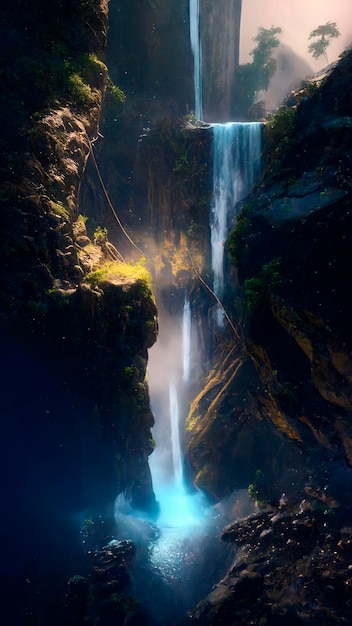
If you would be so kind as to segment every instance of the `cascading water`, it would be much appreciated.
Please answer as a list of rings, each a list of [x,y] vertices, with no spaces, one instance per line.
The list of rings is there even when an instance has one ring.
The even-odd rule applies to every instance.
[[[261,123],[239,123],[232,122],[224,124],[213,124],[213,201],[210,220],[213,281],[213,291],[220,300],[224,291],[224,274],[223,270],[224,250],[224,243],[228,235],[228,228],[229,220],[235,218],[235,206],[241,199],[247,195],[259,174],[260,166],[261,142]],[[221,321],[221,313],[217,320]]]
[[[179,310],[173,319],[166,321],[159,314],[160,332],[157,344],[150,350],[149,367],[149,383],[153,413],[157,424],[162,424],[163,433],[155,432],[157,447],[150,459],[154,489],[161,508],[160,526],[176,526],[186,524],[193,520],[194,512],[187,516],[180,504],[180,498],[184,498],[184,504],[188,507],[189,501],[182,480],[182,455],[180,441],[180,423],[183,424],[188,408],[185,404],[185,392],[188,387],[191,376],[191,356],[193,360],[191,341],[191,303],[185,298],[182,314]],[[213,290],[220,299],[224,290],[224,276],[223,272],[224,242],[227,238],[229,223],[234,217],[235,206],[249,191],[259,173],[261,144],[261,123],[235,123],[231,122],[224,124],[212,124],[214,143],[213,203],[210,220],[212,265],[214,280]],[[191,44],[194,57],[194,76],[196,116],[202,120],[202,54],[200,32],[200,0],[189,0],[190,32]],[[159,363],[154,373],[152,363]],[[220,325],[221,317],[220,312],[217,320]]]
[[[179,413],[178,398],[175,384],[171,381],[170,384],[169,392],[170,402],[171,435],[173,467],[174,481],[177,487],[182,487],[183,483],[182,455],[181,451],[179,427]]]
[[[166,314],[160,314],[160,332],[158,340],[149,353],[148,377],[152,409],[156,423],[154,434],[157,444],[156,448],[150,458],[154,492],[160,505],[160,515],[158,519],[158,525],[163,528],[186,528],[199,525],[204,518],[205,513],[200,494],[189,494],[183,479],[183,459],[180,434],[188,409],[186,398],[190,374],[191,336],[191,304],[186,298],[178,318],[167,319]]]
[[[190,33],[191,46],[194,60],[194,80],[195,102],[195,117],[199,120],[203,120],[202,89],[202,49],[200,37],[200,0],[189,0]]]
[[[181,580],[190,563],[198,562],[198,580],[210,582],[211,576],[201,567],[203,555],[212,559],[214,555],[213,548],[218,536],[214,529],[223,513],[212,514],[200,493],[189,493],[184,483],[181,430],[187,413],[190,389],[194,387],[196,365],[200,355],[195,350],[201,350],[192,336],[198,332],[195,324],[192,328],[192,311],[189,297],[185,298],[183,305],[171,289],[162,289],[160,296],[158,321],[160,331],[157,342],[149,351],[148,377],[152,410],[156,424],[153,433],[157,447],[149,459],[155,494],[160,506],[160,514],[157,522],[160,532],[158,539],[152,543],[149,553],[150,562],[170,581]],[[220,299],[223,294],[224,286],[223,262],[224,252],[223,244],[227,236],[230,222],[235,216],[235,204],[249,192],[259,172],[261,141],[261,125],[241,123],[212,124],[214,139],[213,205],[210,218],[212,266],[214,278],[214,292]],[[189,0],[190,34],[194,63],[195,113],[198,120],[203,120],[202,101],[202,52],[200,36],[200,0]],[[211,545],[204,549],[208,534],[211,539]],[[177,302],[176,309],[170,316],[172,302]],[[194,562],[194,551],[198,549],[199,553]],[[248,499],[246,491],[243,499],[246,505]],[[195,596],[200,592],[194,583]],[[217,323],[221,324],[221,316],[219,311]],[[222,546],[217,546],[217,552],[221,554]],[[191,576],[197,575],[194,568]]]

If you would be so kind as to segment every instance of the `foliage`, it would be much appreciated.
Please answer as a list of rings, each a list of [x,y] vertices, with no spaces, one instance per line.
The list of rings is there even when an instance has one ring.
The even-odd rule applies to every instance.
[[[243,240],[246,236],[250,234],[252,227],[252,223],[244,210],[239,214],[237,220],[236,227],[230,234],[227,241],[227,250],[233,263],[238,264],[240,257],[240,251]]]
[[[126,96],[124,92],[118,86],[114,84],[109,75],[108,74],[107,81],[107,92],[109,100],[109,103],[112,108],[120,108],[124,104],[126,100]]]
[[[33,3],[25,3],[21,0],[15,0],[10,7],[5,4],[3,9],[4,17],[2,59],[0,105],[3,118],[11,108],[11,115],[3,135],[12,145],[16,133],[32,124],[33,116],[39,117],[48,108],[69,105],[85,113],[100,103],[100,96],[107,82],[108,74],[107,67],[98,56],[103,48],[106,29],[107,11],[107,0],[53,0],[49,3],[42,0],[37,0]],[[124,102],[124,94],[111,81],[107,91],[115,102]]]
[[[252,313],[269,297],[274,288],[278,287],[282,281],[282,277],[280,271],[281,261],[281,257],[275,257],[268,263],[263,266],[258,275],[244,281],[244,288],[245,302],[247,310]]]
[[[187,154],[187,150],[186,148],[182,154],[181,154],[176,162],[175,166],[173,168],[173,172],[181,172],[179,173],[187,172],[189,167],[188,155]]]
[[[49,204],[49,213],[55,216],[59,216],[67,220],[69,217],[69,213],[68,209],[65,208],[61,202],[56,202],[50,199]]]
[[[264,129],[263,138],[263,156],[268,164],[266,170],[266,180],[273,180],[277,174],[281,176],[284,170],[284,162],[287,168],[286,173],[287,178],[291,177],[295,174],[292,168],[292,159],[287,163],[285,159],[292,153],[292,149],[299,137],[299,133],[296,131],[297,125],[297,120],[296,107],[288,107],[284,106],[279,108],[275,114],[268,116]]]
[[[124,379],[130,381],[128,382],[134,381],[132,382],[138,381],[138,374],[139,376],[138,369],[133,365],[128,365],[130,366],[126,366],[123,370],[123,377]]]
[[[326,62],[328,65],[328,59],[326,50],[331,43],[331,40],[340,37],[340,33],[337,27],[337,23],[328,21],[326,24],[320,25],[309,34],[309,39],[315,39],[308,45],[308,51],[312,54],[313,58],[317,59],[321,56],[324,56]]]
[[[300,90],[294,94],[295,96],[295,103],[298,104],[304,99],[313,97],[319,90],[320,86],[318,82],[307,80],[309,81],[302,81]]]
[[[237,76],[236,86],[237,91],[236,96],[239,108],[239,114],[245,117],[248,117],[248,112],[254,104],[257,95],[261,90],[266,91],[270,81],[276,70],[276,61],[272,56],[272,52],[280,43],[278,36],[282,33],[282,28],[272,26],[269,30],[259,26],[257,34],[253,39],[257,45],[250,53],[253,59],[251,63],[244,64],[239,66]]]
[[[283,30],[279,27],[271,26],[270,30],[259,26],[257,35],[252,39],[258,44],[250,53],[253,58],[253,63],[257,85],[256,86],[256,91],[267,89],[270,79],[276,71],[276,62],[271,55],[274,48],[278,47],[280,42],[278,36]]]
[[[80,64],[82,76],[89,84],[96,86],[100,84],[102,79],[108,75],[108,69],[105,63],[94,53],[83,54],[81,59]]]
[[[155,439],[152,437],[148,439],[148,443],[149,443],[151,448],[154,450],[157,446]]]
[[[273,150],[277,150],[282,145],[289,143],[289,137],[294,133],[294,129],[296,117],[296,109],[292,107],[280,107],[276,113],[269,116],[265,125],[264,134],[264,148],[267,153]]]
[[[106,228],[102,228],[101,226],[98,226],[94,232],[93,236],[95,244],[101,246],[105,244],[107,240],[108,232]]]
[[[83,80],[79,73],[75,72],[68,76],[68,93],[74,104],[78,105],[81,109],[87,109],[97,104],[98,104],[97,93],[87,84]]]
[[[109,74],[108,69],[104,62],[94,53],[80,55],[73,63],[65,61],[68,77],[68,93],[76,105],[86,108],[97,103],[97,96],[99,88],[106,84],[107,88],[108,102],[111,107],[115,109],[119,108],[126,102],[126,95],[118,86],[114,84]]]
[[[248,494],[250,498],[251,499],[256,501],[261,498],[260,497],[261,490],[263,489],[264,479],[264,475],[262,471],[263,470],[257,469],[255,473],[255,477],[254,478],[253,483],[249,484],[248,487]]]

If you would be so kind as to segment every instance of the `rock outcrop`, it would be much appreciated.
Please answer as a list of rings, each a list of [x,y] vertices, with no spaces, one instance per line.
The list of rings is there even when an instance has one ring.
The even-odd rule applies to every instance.
[[[340,462],[349,464],[349,417],[351,409],[351,369],[350,306],[346,295],[350,288],[350,274],[348,270],[348,250],[351,226],[348,137],[348,125],[342,124],[349,112],[347,92],[352,53],[348,52],[320,87],[308,85],[306,91],[297,93],[298,105],[282,109],[265,127],[266,167],[260,187],[243,202],[236,229],[229,237],[227,248],[237,266],[239,286],[232,289],[227,295],[228,307],[235,300],[236,308],[231,313],[239,332],[236,342],[243,363],[239,369],[239,375],[252,366],[244,384],[235,378],[228,390],[229,376],[218,376],[217,395],[222,387],[224,399],[214,408],[214,392],[208,391],[208,419],[193,424],[189,446],[190,459],[199,458],[198,449],[204,454],[203,442],[208,441],[206,433],[221,417],[228,416],[226,428],[232,433],[227,439],[223,425],[220,432],[229,445],[246,414],[253,417],[245,428],[251,439],[268,419],[284,440],[303,451],[307,445],[309,451],[321,449],[340,458]],[[244,408],[240,409],[237,398],[238,388],[246,387]],[[223,358],[219,358],[216,372],[221,372]],[[314,461],[307,471],[318,470]],[[202,471],[202,466],[196,463],[195,473]],[[224,462],[219,461],[213,466],[220,468]],[[233,395],[232,409],[228,393]]]
[[[227,303],[237,330],[232,352],[220,356],[206,385],[192,408],[189,419],[190,435],[187,454],[190,471],[199,486],[217,500],[235,488],[246,487],[259,506],[258,515],[236,522],[224,531],[223,540],[236,543],[233,567],[209,596],[193,610],[188,623],[201,624],[232,624],[236,614],[236,623],[286,624],[343,623],[350,621],[348,528],[351,506],[351,360],[349,247],[351,238],[350,133],[351,96],[350,83],[352,56],[349,50],[320,86],[309,84],[296,94],[293,106],[280,109],[264,130],[266,165],[261,185],[242,204],[236,228],[229,238],[227,248],[237,271],[229,265]]]
[[[80,529],[87,519],[102,519],[107,537],[110,533],[116,496],[124,490],[132,506],[153,514],[157,511],[147,459],[154,446],[150,429],[153,423],[146,380],[147,351],[157,336],[157,312],[149,274],[142,265],[127,265],[102,228],[87,229],[84,206],[79,197],[82,175],[92,155],[92,143],[98,134],[102,103],[106,90],[115,94],[104,59],[108,21],[108,3],[104,0],[89,2],[55,2],[50,6],[38,0],[29,12],[20,1],[2,9],[5,18],[1,33],[8,46],[4,52],[8,70],[1,98],[1,109],[11,108],[10,122],[2,135],[1,194],[2,214],[1,291],[1,374],[3,386],[2,473],[8,480],[3,492],[3,503],[8,513],[3,525],[7,538],[1,572],[12,621],[18,624],[27,611],[36,620],[61,623],[52,608],[62,592],[61,583],[77,568],[82,558]]]
[[[350,533],[351,529],[345,526],[345,518],[338,510],[321,501],[306,498],[295,511],[287,511],[284,505],[280,510],[269,509],[232,524],[223,531],[223,540],[235,544],[233,565],[227,574],[214,588],[211,592],[191,613],[188,624],[234,624],[244,625],[249,623],[303,625],[346,623],[351,620],[351,604],[350,600],[351,572],[349,565],[351,545]]]

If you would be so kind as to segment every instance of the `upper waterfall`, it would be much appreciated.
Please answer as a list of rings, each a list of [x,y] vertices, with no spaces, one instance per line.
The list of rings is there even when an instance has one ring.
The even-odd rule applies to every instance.
[[[194,80],[195,102],[195,117],[199,120],[203,120],[202,89],[202,49],[200,35],[200,0],[189,0],[190,28],[190,38],[194,61]]]
[[[242,123],[232,122],[230,123],[213,125],[213,202],[210,221],[211,235],[212,266],[214,279],[213,286],[214,293],[221,299],[224,291],[224,278],[223,269],[224,243],[228,234],[228,222],[235,217],[235,207],[238,202],[247,195],[259,174],[261,149],[261,123]]]

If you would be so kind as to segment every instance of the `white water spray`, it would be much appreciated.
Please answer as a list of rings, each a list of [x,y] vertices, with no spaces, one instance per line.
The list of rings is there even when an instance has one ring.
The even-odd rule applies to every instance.
[[[189,300],[185,299],[183,311],[182,337],[183,341],[183,380],[186,384],[189,380],[190,376],[191,346],[191,308]]]
[[[190,35],[191,45],[194,62],[194,80],[195,102],[195,117],[199,120],[203,120],[202,101],[202,49],[200,37],[200,0],[189,0]]]
[[[181,450],[179,428],[179,410],[177,392],[174,382],[170,382],[169,391],[170,409],[171,431],[172,454],[174,479],[175,485],[178,487],[182,486],[183,481],[182,457]]]
[[[212,266],[214,279],[213,286],[214,293],[221,299],[224,292],[224,275],[223,271],[224,243],[228,235],[228,227],[229,219],[235,219],[235,208],[237,203],[248,194],[258,175],[260,166],[261,142],[261,123],[236,123],[232,122],[224,124],[213,124],[213,203],[210,222],[211,235]]]
[[[157,522],[161,529],[178,529],[180,533],[203,527],[208,518],[209,512],[201,494],[190,493],[184,483],[182,440],[183,424],[189,409],[187,399],[189,383],[186,378],[190,373],[191,339],[191,304],[186,300],[180,306],[179,314],[170,318],[163,312],[159,315],[159,339],[149,351],[148,368],[148,379],[152,410],[155,420],[153,431],[156,447],[149,459],[155,495],[160,507],[160,515]],[[159,307],[163,311],[163,306]]]

